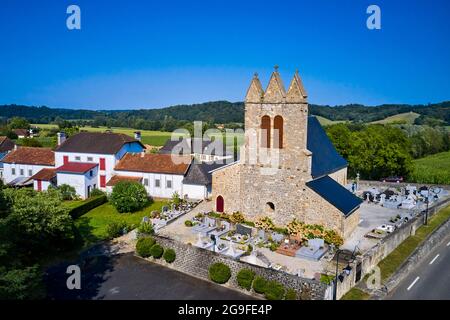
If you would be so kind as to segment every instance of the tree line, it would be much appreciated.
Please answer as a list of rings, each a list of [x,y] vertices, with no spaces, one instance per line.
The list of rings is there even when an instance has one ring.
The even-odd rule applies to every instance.
[[[76,110],[68,109],[14,105],[0,105],[0,122],[6,123],[11,117],[22,117],[33,123],[54,123],[63,120],[72,122],[78,126],[90,125],[95,126],[118,127],[127,127],[144,130],[171,131],[175,128],[183,127],[187,122],[200,121],[216,124],[224,124],[228,127],[242,127],[244,120],[244,102],[216,101],[190,105],[180,105],[157,109],[121,110],[98,111],[88,110]],[[387,117],[401,113],[414,112],[420,115],[416,120],[416,124],[439,125],[450,125],[450,101],[440,103],[424,105],[413,105],[389,104],[371,107],[362,105],[354,104],[334,106],[325,106],[310,104],[309,109],[310,115],[319,115],[331,120],[350,121],[356,123],[366,123],[383,119]]]
[[[450,132],[444,128],[434,128],[427,126],[405,125],[385,125],[377,124],[367,125],[361,124],[341,123],[328,126],[325,128],[328,135],[338,151],[349,163],[348,171],[349,177],[355,177],[359,172],[361,179],[377,180],[381,178],[393,175],[407,177],[411,174],[413,167],[412,160],[436,153],[450,150]]]

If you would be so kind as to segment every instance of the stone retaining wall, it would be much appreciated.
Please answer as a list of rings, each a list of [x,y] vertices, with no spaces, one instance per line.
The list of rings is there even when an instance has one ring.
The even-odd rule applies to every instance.
[[[237,283],[236,277],[238,272],[243,268],[247,268],[253,270],[258,275],[270,280],[274,280],[279,282],[287,288],[293,288],[304,299],[319,300],[323,300],[325,296],[326,285],[318,281],[299,277],[275,270],[257,266],[233,259],[218,253],[202,249],[165,237],[159,236],[155,236],[156,241],[165,248],[171,248],[175,250],[176,254],[176,258],[174,262],[170,264],[170,267],[186,274],[208,280],[208,269],[212,263],[221,262],[229,266],[232,272],[232,276],[226,285],[235,289],[242,290]],[[163,259],[157,260],[155,258],[154,262],[169,266]]]
[[[379,262],[385,258],[405,240],[410,236],[415,234],[415,231],[424,224],[424,215],[420,214],[410,221],[384,238],[377,244],[365,253],[354,263],[351,265],[354,271],[357,263],[361,263],[361,279],[363,279],[366,274],[371,272],[375,266],[377,266]],[[338,281],[338,299],[351,289],[356,283],[355,272],[352,272],[350,276],[345,278],[342,283]],[[429,208],[429,217],[450,204],[450,198]]]
[[[450,232],[450,220],[448,220],[437,230],[421,245],[417,248],[393,276],[389,280],[385,285],[387,292],[388,292],[394,289],[423,258],[446,238]]]

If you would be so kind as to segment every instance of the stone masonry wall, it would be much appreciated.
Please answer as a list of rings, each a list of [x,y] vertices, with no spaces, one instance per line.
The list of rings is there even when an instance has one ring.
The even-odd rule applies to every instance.
[[[165,265],[192,276],[208,280],[208,270],[210,265],[217,262],[221,262],[229,266],[232,272],[232,276],[226,285],[232,288],[242,290],[237,283],[236,277],[238,272],[243,268],[247,268],[253,270],[258,275],[270,280],[274,280],[282,283],[285,287],[295,289],[299,295],[303,292],[304,297],[314,300],[320,300],[324,299],[326,286],[318,281],[302,278],[282,272],[253,265],[240,261],[235,260],[220,254],[210,251],[198,248],[194,246],[182,243],[169,238],[159,236],[155,236],[156,241],[165,248],[171,248],[175,250],[176,254],[176,258],[174,262],[170,264],[165,263],[162,259],[154,261]]]
[[[385,258],[403,242],[410,236],[415,234],[416,230],[424,224],[424,216],[422,215],[416,217],[398,229],[381,240],[379,243],[363,254],[352,266],[354,271],[357,263],[361,263],[361,280],[368,273],[370,273],[379,262]],[[346,277],[343,283],[338,282],[338,298],[343,295],[355,285],[355,277],[353,272],[351,277]],[[450,204],[450,198],[434,206],[429,208],[429,217]]]

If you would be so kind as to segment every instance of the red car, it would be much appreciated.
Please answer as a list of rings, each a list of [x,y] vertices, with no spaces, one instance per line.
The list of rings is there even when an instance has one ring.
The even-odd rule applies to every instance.
[[[404,181],[403,177],[399,176],[392,176],[390,177],[382,178],[381,181],[384,182],[392,182],[399,183]]]

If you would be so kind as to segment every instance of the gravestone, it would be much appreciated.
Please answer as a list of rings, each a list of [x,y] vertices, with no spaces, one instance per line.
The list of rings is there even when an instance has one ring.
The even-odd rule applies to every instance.
[[[243,235],[251,236],[252,230],[250,227],[245,226],[241,224],[237,224],[236,227],[236,233]]]

